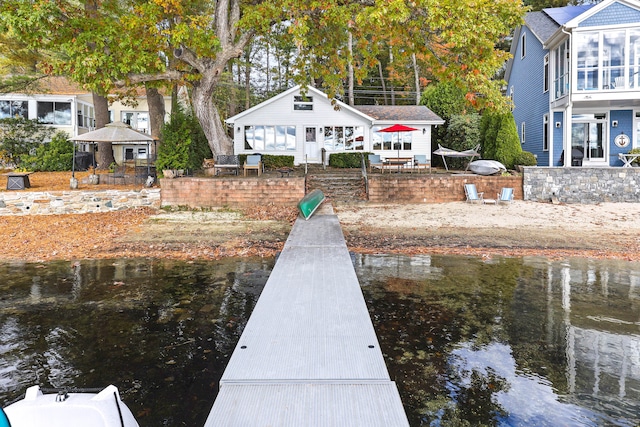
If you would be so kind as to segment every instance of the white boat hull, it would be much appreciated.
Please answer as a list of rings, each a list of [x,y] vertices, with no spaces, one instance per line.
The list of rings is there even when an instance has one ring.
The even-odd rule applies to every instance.
[[[506,167],[501,163],[497,161],[493,160],[479,160],[469,163],[469,169],[473,172],[480,175],[491,175],[502,172],[502,171],[506,171]]]
[[[120,399],[119,391],[115,386],[110,385],[98,393],[74,393],[76,392],[44,394],[38,386],[33,386],[28,389],[24,399],[7,406],[4,410],[12,427],[138,427],[138,423],[129,409]]]

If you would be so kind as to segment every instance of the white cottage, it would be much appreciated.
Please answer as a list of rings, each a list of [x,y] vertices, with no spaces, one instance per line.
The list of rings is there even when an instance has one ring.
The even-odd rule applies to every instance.
[[[326,94],[312,87],[307,87],[305,96],[301,92],[301,86],[296,86],[225,121],[234,128],[234,154],[250,154],[293,155],[295,164],[322,163],[324,150],[326,163],[331,153],[354,152],[370,152],[381,155],[383,159],[389,157],[409,157],[418,154],[431,158],[431,127],[445,122],[425,106],[351,106],[339,101],[329,99]],[[387,133],[378,131],[395,124],[402,124],[417,129],[411,132]]]

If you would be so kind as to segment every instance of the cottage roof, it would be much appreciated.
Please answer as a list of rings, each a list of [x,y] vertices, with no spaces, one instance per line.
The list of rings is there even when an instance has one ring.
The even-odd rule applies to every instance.
[[[377,121],[382,121],[395,122],[399,121],[412,122],[430,122],[443,123],[443,120],[431,110],[425,106],[406,105],[402,106],[382,106],[359,105],[354,107],[354,108],[366,115]]]
[[[555,34],[560,27],[561,26],[546,13],[541,11],[539,12],[531,12],[526,14],[525,19],[525,24],[538,39],[543,44],[553,35]]]

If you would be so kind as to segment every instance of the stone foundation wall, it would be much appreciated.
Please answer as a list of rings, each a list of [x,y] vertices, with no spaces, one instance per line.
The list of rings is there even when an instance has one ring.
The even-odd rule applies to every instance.
[[[58,214],[106,212],[138,207],[150,207],[159,208],[161,199],[160,189],[153,188],[136,191],[104,190],[100,191],[79,191],[47,192],[9,191],[0,193],[0,215]]]
[[[266,178],[205,178],[184,177],[176,179],[159,179],[162,192],[161,206],[183,206],[194,208],[229,206],[245,206],[270,203],[280,205],[290,205],[295,206],[305,194],[305,177],[277,178],[272,179]]]
[[[449,175],[427,174],[419,175],[369,174],[369,201],[373,203],[438,203],[460,201],[465,201],[464,184],[469,183],[475,183],[478,192],[483,192],[486,199],[495,199],[503,187],[514,187],[514,199],[522,199],[522,176],[482,176],[470,174]]]
[[[525,200],[547,202],[554,198],[563,203],[571,203],[594,204],[604,202],[640,202],[640,168],[623,168],[619,167],[595,168],[574,168],[526,167],[524,171],[523,190]]]

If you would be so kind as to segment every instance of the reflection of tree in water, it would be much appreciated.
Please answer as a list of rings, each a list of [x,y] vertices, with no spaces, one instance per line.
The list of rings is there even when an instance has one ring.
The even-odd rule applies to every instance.
[[[500,414],[500,408],[491,404],[491,394],[504,389],[506,383],[494,375],[484,378],[477,374],[470,387],[460,388],[459,395],[452,396],[450,392],[449,357],[453,348],[462,341],[472,341],[479,344],[506,340],[506,332],[502,326],[511,313],[510,307],[519,276],[527,274],[520,259],[505,259],[491,263],[483,263],[480,259],[461,257],[432,258],[431,265],[441,269],[441,274],[420,281],[396,278],[393,272],[376,280],[369,279],[370,285],[362,288],[392,380],[396,381],[410,424],[416,426],[444,423],[443,414],[451,418],[444,425],[494,425],[496,416]],[[475,401],[481,406],[458,409]]]
[[[494,394],[508,390],[509,384],[505,379],[495,374],[492,369],[488,367],[486,375],[475,369],[462,372],[450,371],[452,404],[445,408],[440,419],[441,426],[457,426],[461,425],[484,426],[494,426],[498,424],[499,418],[507,415],[506,411],[495,401]]]

